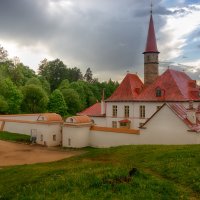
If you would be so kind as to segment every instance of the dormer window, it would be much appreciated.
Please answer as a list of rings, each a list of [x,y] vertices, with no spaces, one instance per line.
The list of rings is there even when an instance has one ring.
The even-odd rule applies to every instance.
[[[156,97],[161,97],[162,95],[162,91],[159,87],[157,88],[156,89]]]

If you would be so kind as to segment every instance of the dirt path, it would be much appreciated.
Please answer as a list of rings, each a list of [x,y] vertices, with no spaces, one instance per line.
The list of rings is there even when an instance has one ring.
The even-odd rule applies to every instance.
[[[18,165],[29,164],[38,163],[49,162],[59,160],[73,156],[83,153],[83,151],[76,151],[70,150],[62,151],[57,148],[49,148],[36,145],[31,145],[21,144],[10,142],[0,140],[0,166]]]

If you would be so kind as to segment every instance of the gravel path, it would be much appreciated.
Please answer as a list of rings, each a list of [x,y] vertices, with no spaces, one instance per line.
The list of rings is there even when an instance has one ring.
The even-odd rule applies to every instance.
[[[73,156],[78,155],[79,155],[84,152],[82,151],[78,151],[68,150],[62,151],[61,149],[53,147],[53,148],[49,147],[49,148],[36,145],[29,145],[16,143],[4,141],[0,140],[0,166],[20,165],[27,164],[39,163],[56,161],[59,160]]]

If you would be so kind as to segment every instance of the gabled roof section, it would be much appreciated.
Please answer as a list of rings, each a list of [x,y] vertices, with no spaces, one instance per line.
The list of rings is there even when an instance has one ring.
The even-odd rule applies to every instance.
[[[147,38],[145,52],[143,53],[149,53],[153,52],[155,53],[159,53],[157,47],[155,32],[154,28],[154,24],[152,15],[151,13],[149,24],[148,34]]]
[[[187,118],[187,110],[182,104],[178,103],[164,103],[166,104],[162,104],[164,105],[152,115],[140,128],[144,128],[147,123],[158,113],[163,109],[163,107],[167,106],[170,110],[176,114],[178,118],[181,118],[179,119],[188,126],[191,131],[200,132],[200,120],[199,122],[197,118],[197,122],[196,124],[192,124]],[[198,108],[196,111],[198,112]]]
[[[178,71],[170,69],[168,69],[160,76],[154,81],[154,83],[145,88],[142,93],[138,96],[137,100],[140,101],[191,101],[189,100],[196,101],[200,101],[200,97],[199,94],[200,90],[199,86],[196,85],[196,81],[193,80],[187,75],[183,72]],[[161,94],[160,96],[156,96],[156,92],[157,88],[161,90]]]
[[[124,101],[134,101],[138,96],[142,90],[143,88],[143,84],[142,82],[136,74],[132,74],[128,73],[125,77],[121,83],[111,96],[106,100],[107,102]]]
[[[78,113],[76,114],[78,115],[82,115],[93,116],[93,117],[97,116],[102,117],[106,115],[102,115],[101,112],[101,104],[102,103],[98,102],[93,105]]]

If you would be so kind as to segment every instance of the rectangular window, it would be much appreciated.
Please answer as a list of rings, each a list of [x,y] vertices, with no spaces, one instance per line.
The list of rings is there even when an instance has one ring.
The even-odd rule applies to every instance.
[[[117,117],[117,106],[115,105],[113,105],[113,111],[112,109],[113,113],[113,117]]]
[[[126,128],[130,129],[130,122],[120,122],[120,128]]]
[[[145,107],[146,106],[142,105],[140,107],[140,118],[145,118]]]
[[[129,117],[129,106],[124,106],[124,115],[125,117]]]
[[[56,135],[53,135],[53,141],[56,141]]]
[[[112,121],[112,128],[117,128],[117,121]]]

